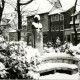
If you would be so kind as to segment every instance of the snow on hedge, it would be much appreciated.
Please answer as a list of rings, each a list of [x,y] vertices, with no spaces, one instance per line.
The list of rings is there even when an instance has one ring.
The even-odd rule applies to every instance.
[[[46,54],[52,53],[50,54],[55,54],[56,57],[57,55],[64,56],[69,55],[73,56],[80,55],[80,44],[79,44],[76,46],[74,46],[70,43],[66,43],[60,47],[56,48],[57,49],[49,48],[51,49],[47,48],[44,50],[43,49],[43,54],[41,55],[37,49],[33,48],[32,47],[27,45],[27,42],[21,41],[14,41],[8,42],[4,40],[6,39],[2,38],[4,37],[0,35],[0,57],[1,65],[2,63],[5,67],[5,69],[3,69],[2,75],[5,70],[5,73],[8,78],[12,78],[13,77],[15,76],[16,79],[16,77],[19,78],[25,78],[27,77],[27,73],[26,75],[28,67],[32,66],[36,67],[36,63],[39,62],[41,62],[41,58],[43,58],[43,56],[49,56]],[[5,78],[4,76],[1,78]],[[13,75],[14,73],[14,76]]]

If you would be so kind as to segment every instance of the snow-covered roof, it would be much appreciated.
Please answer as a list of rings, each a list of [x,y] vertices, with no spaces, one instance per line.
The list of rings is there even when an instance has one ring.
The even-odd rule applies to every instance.
[[[63,8],[59,8],[49,13],[49,15],[58,14],[65,12],[66,10],[61,9]]]
[[[77,0],[76,11],[79,12],[80,10],[80,0]]]
[[[70,6],[66,8],[63,7],[59,8],[58,8],[50,12],[49,15],[58,14],[65,12],[72,8],[74,6]]]
[[[69,9],[74,6],[75,0],[60,0],[60,3],[61,3],[62,7],[54,9],[55,6],[54,6],[54,4],[52,6],[49,1],[46,0],[44,0],[44,2],[42,2],[42,0],[39,2],[40,4],[38,4],[38,6],[37,5],[35,11],[32,12],[28,12],[29,14],[27,16],[35,15],[35,14],[43,14],[43,13],[46,13],[49,12],[49,15],[60,13],[67,11]],[[26,10],[30,9],[33,10],[34,8],[31,8],[31,6],[30,6],[30,8],[29,8]],[[53,3],[55,0],[53,0]],[[45,3],[45,5],[43,3]],[[33,5],[31,4],[31,5]],[[42,2],[42,3],[41,2]],[[71,2],[71,3],[70,3]],[[42,4],[43,4],[43,5]],[[35,5],[34,5],[35,6]],[[28,6],[29,7],[29,6]],[[53,9],[52,8],[53,8]]]
[[[76,10],[74,14],[70,15],[73,16],[78,15],[80,12],[80,0],[77,0]]]
[[[76,21],[75,19],[75,24],[79,24],[79,19],[77,19]],[[70,24],[73,24],[73,21],[70,21]]]
[[[70,16],[80,15],[79,14],[80,11],[77,12],[77,10],[75,13]]]

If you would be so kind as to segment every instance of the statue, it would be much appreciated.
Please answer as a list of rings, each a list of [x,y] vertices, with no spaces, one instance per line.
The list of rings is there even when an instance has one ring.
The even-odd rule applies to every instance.
[[[40,16],[39,15],[35,15],[34,18],[34,22],[32,22],[32,46],[37,49],[38,49],[41,54],[43,50],[43,38],[42,25],[40,22]]]

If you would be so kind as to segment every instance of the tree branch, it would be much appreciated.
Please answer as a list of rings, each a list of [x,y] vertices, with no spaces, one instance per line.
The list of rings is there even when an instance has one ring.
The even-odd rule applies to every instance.
[[[3,0],[2,1],[2,7],[4,8],[5,1]]]
[[[52,6],[53,4],[53,2],[49,0],[46,1],[49,1]]]
[[[25,3],[18,3],[21,5],[26,5],[32,2],[34,0],[31,0]]]

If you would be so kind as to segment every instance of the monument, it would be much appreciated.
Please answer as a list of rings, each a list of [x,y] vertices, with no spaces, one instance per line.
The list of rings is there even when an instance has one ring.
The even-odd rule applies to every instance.
[[[39,15],[35,15],[34,18],[34,22],[32,22],[32,46],[37,49],[38,49],[41,54],[43,50],[43,38],[42,25],[40,22],[40,16]]]

